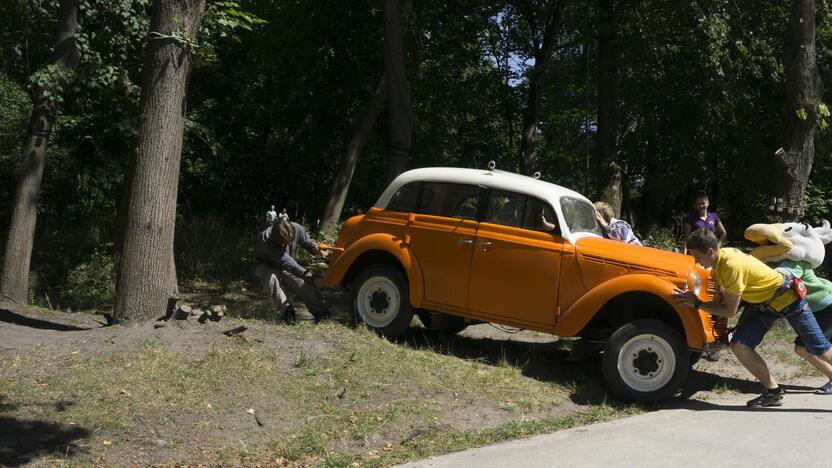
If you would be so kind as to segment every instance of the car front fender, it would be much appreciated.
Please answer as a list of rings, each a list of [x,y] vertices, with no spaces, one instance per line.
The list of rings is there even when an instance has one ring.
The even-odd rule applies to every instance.
[[[323,279],[323,287],[334,287],[342,283],[353,264],[365,254],[375,251],[385,252],[395,258],[400,264],[408,279],[410,304],[417,308],[421,307],[424,294],[424,285],[421,267],[417,259],[405,241],[399,237],[384,233],[378,233],[365,236],[352,244],[343,251],[334,262],[330,264],[327,272]]]
[[[555,326],[554,333],[560,336],[574,336],[582,330],[602,307],[617,296],[632,292],[648,293],[658,297],[674,310],[683,326],[688,347],[695,349],[704,349],[706,342],[704,326],[700,314],[687,307],[674,305],[670,300],[671,294],[675,286],[671,281],[647,274],[634,274],[620,276],[602,283],[586,293],[565,312],[560,315]]]

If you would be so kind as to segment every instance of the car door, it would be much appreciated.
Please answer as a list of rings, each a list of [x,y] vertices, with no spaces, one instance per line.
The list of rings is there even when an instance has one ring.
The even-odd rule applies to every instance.
[[[417,258],[422,270],[424,282],[425,306],[444,310],[464,312],[467,301],[467,286],[474,241],[478,224],[476,220],[483,188],[474,185],[440,182],[423,182],[419,206],[407,228],[410,239],[409,245]]]
[[[474,245],[468,291],[468,305],[473,313],[497,321],[504,319],[516,324],[549,327],[555,324],[560,265],[564,239],[558,234],[554,212],[548,204],[536,198],[516,193],[495,190],[488,193],[485,215],[479,225]]]

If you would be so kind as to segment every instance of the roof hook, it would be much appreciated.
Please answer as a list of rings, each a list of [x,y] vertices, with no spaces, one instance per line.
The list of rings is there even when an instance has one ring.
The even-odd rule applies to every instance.
[[[541,175],[542,174],[538,171],[536,171],[533,175],[534,178],[536,179],[540,179]]]
[[[489,161],[487,166],[489,171],[494,171],[496,167],[496,164],[494,160],[490,160],[492,161]]]

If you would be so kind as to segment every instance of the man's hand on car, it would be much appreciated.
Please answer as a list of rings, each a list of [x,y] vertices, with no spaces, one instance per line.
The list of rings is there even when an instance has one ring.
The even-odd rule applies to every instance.
[[[675,287],[671,295],[671,299],[674,304],[680,306],[684,305],[685,306],[694,307],[697,301],[697,297],[692,291],[679,289]]]

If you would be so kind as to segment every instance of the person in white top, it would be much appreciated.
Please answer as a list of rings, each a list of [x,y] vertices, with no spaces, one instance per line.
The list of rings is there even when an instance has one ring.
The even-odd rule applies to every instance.
[[[269,212],[268,210],[266,214],[267,225],[271,226],[275,224],[276,223],[278,219],[278,215],[276,211],[275,210],[275,206],[271,204]]]

